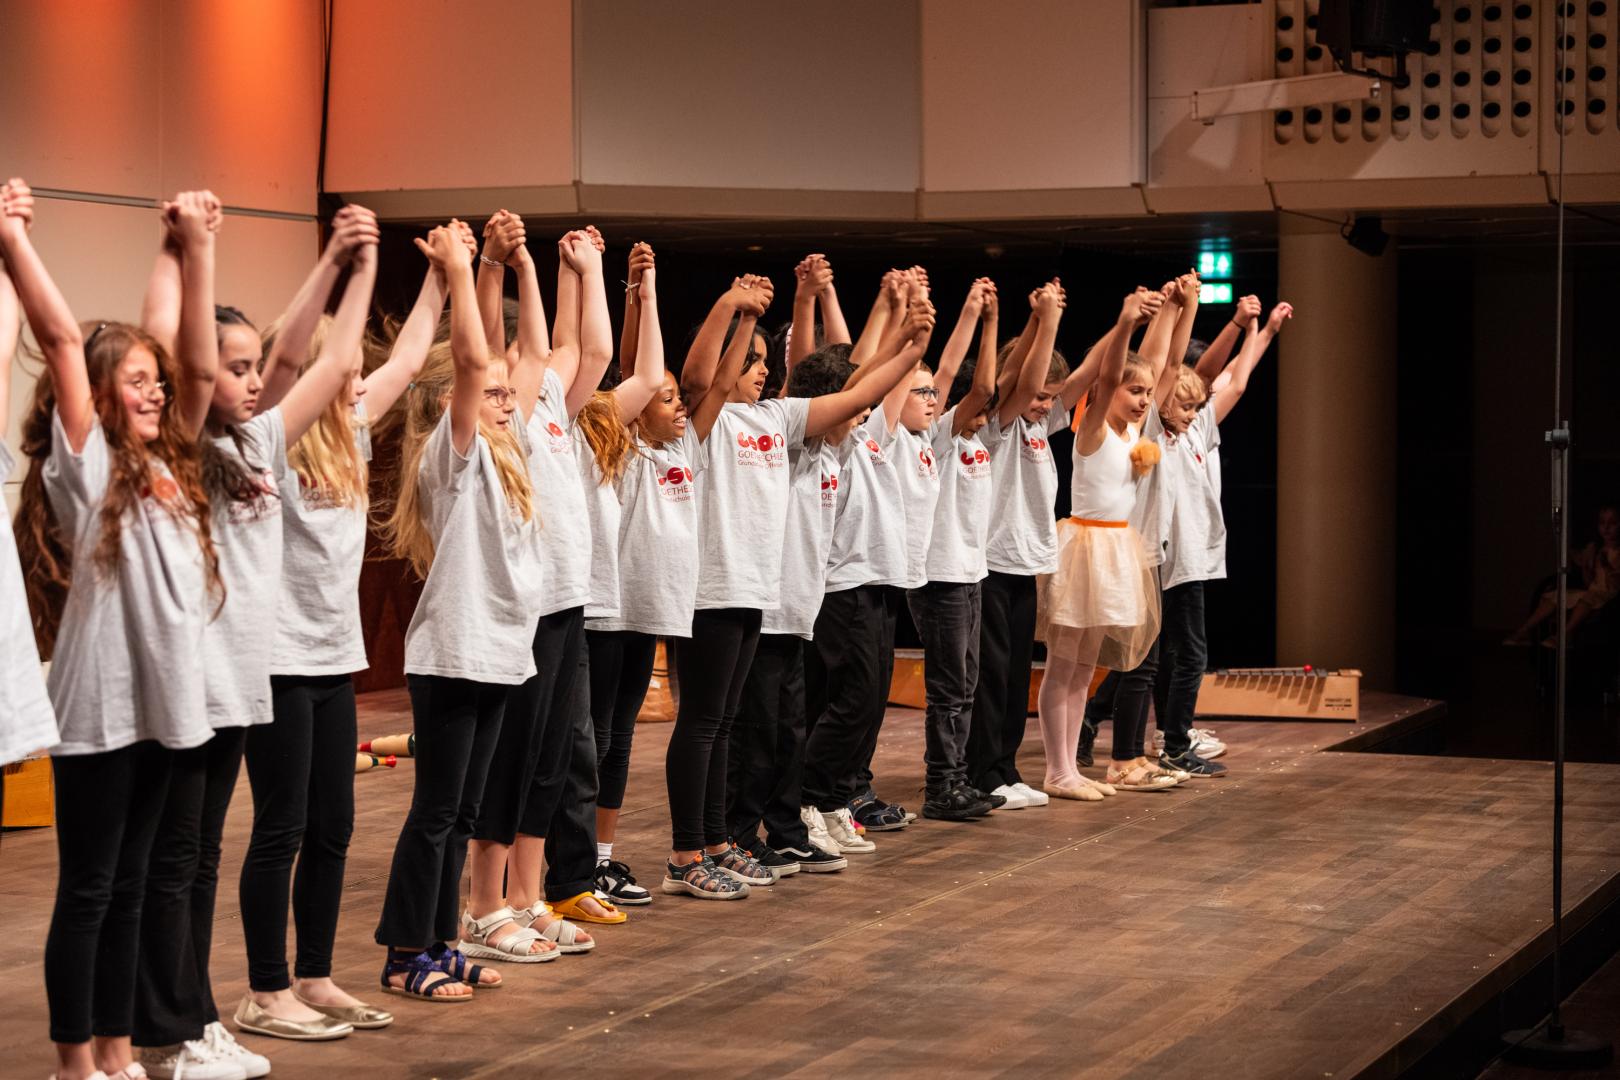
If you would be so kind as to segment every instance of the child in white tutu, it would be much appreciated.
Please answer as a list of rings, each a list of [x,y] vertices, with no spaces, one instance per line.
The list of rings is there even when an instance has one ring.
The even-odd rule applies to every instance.
[[[1058,569],[1047,581],[1042,621],[1048,657],[1038,703],[1046,761],[1045,790],[1053,796],[1094,801],[1104,792],[1078,772],[1076,754],[1088,690],[1097,666],[1129,671],[1142,661],[1159,630],[1159,589],[1136,532],[1127,521],[1135,501],[1137,480],[1158,461],[1158,445],[1139,439],[1158,377],[1151,365],[1127,350],[1133,330],[1151,318],[1164,301],[1161,293],[1140,288],[1124,301],[1117,323],[1100,345],[1101,359],[1097,381],[1078,426],[1074,447],[1070,518],[1060,522]],[[1127,786],[1139,778],[1129,769],[1122,777]]]

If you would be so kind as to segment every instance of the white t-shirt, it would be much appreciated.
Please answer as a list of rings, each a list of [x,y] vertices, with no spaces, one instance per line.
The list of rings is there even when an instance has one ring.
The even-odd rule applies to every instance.
[[[790,398],[764,401],[755,404],[729,403],[722,408],[704,446],[695,484],[699,518],[699,561],[697,609],[743,608],[770,611],[778,607],[782,573],[782,548],[789,498],[788,451],[802,448],[810,399]]]
[[[34,636],[20,565],[14,542],[10,514],[0,512],[0,765],[19,760],[28,754],[54,746],[58,740],[57,723],[46,688]],[[16,464],[8,447],[0,441],[0,484],[10,477]]]
[[[575,449],[590,534],[590,555],[589,598],[584,611],[586,619],[601,619],[618,615],[620,601],[619,562],[619,535],[622,515],[616,484],[604,482],[594,452],[583,434],[583,429],[576,424],[574,428]]]
[[[1172,466],[1166,476],[1171,494],[1171,510],[1162,580],[1164,589],[1194,581],[1225,578],[1226,531],[1219,497],[1212,482],[1208,464],[1212,449],[1219,444],[1219,433],[1212,407],[1200,410],[1182,436],[1163,439],[1164,461],[1160,464]]]
[[[216,730],[269,723],[272,717],[269,680],[283,570],[283,511],[280,490],[288,472],[282,410],[277,406],[238,427],[244,455],[228,435],[213,438],[219,451],[245,461],[260,491],[252,501],[223,500],[217,493],[213,498],[212,535],[226,600],[204,630],[202,663],[205,676],[209,724]]]
[[[921,433],[913,433],[902,424],[897,424],[893,431],[893,443],[888,449],[899,479],[906,534],[907,563],[904,588],[916,588],[926,583],[928,554],[933,532],[935,506],[939,495],[939,474],[933,442],[938,423],[937,419],[933,426]]]
[[[539,565],[541,570],[539,616],[586,605],[590,598],[592,539],[581,478],[570,429],[574,426],[566,410],[565,392],[559,377],[548,367],[543,380],[541,394],[526,423],[530,473],[540,520],[535,536],[540,547]]]
[[[423,447],[418,473],[419,499],[425,524],[433,539],[436,554],[405,636],[405,673],[468,679],[487,684],[517,685],[536,673],[531,649],[540,611],[540,572],[535,517],[544,512],[545,503],[537,494],[533,501],[535,515],[525,522],[506,498],[487,439],[479,432],[465,457],[454,449],[448,410]]]
[[[986,549],[993,498],[992,453],[978,433],[966,438],[951,434],[955,411],[953,407],[934,425],[932,445],[939,477],[939,492],[935,506],[933,529],[925,567],[928,582],[967,583],[979,582],[987,576]]]
[[[189,520],[189,504],[165,465],[152,458],[150,485],[121,521],[117,575],[111,579],[96,566],[95,554],[102,532],[101,510],[111,481],[111,454],[102,427],[94,421],[81,451],[74,454],[58,415],[53,416],[53,449],[44,470],[44,487],[57,523],[72,552],[73,572],[47,683],[62,739],[52,754],[71,755],[106,752],[152,738],[171,750],[195,747],[211,739],[201,658],[204,626],[218,597],[209,595],[201,546]]]
[[[1176,466],[1166,451],[1166,433],[1156,404],[1150,404],[1142,425],[1140,439],[1156,442],[1161,450],[1160,462],[1135,480],[1135,501],[1128,517],[1129,523],[1136,531],[1142,543],[1145,558],[1150,568],[1163,564],[1171,513],[1171,502],[1174,486],[1170,477]],[[1129,440],[1128,450],[1134,447],[1138,440],[1134,437]]]
[[[628,631],[672,637],[690,637],[697,589],[698,516],[694,490],[695,463],[703,454],[703,445],[690,425],[681,439],[654,448],[635,436],[636,450],[618,484],[621,518],[617,537],[619,592],[617,617],[587,620],[587,629]]]
[[[305,486],[297,471],[290,466],[281,475],[283,542],[283,569],[271,674],[313,676],[351,673],[368,667],[359,609],[359,586],[367,535],[367,503],[363,496],[352,505],[344,505],[317,488]],[[356,403],[356,443],[363,461],[370,462],[370,443],[364,423],[364,399]]]
[[[830,593],[867,585],[901,585],[906,581],[907,553],[900,485],[893,454],[893,442],[880,405],[873,409],[865,424],[855,430],[836,450],[841,467],[836,515],[828,560],[825,590]]]
[[[790,452],[790,497],[784,535],[782,572],[779,609],[763,613],[762,632],[797,636],[809,640],[813,639],[814,625],[824,596],[829,554],[838,505],[841,467],[837,453],[822,440],[815,440],[814,444]]]
[[[1030,576],[1057,572],[1057,539],[1055,509],[1059,475],[1049,443],[1050,433],[1066,428],[1070,414],[1057,402],[1045,418],[1032,424],[1020,415],[1004,428],[994,414],[985,430],[996,443],[992,450],[993,502],[986,558],[988,569],[999,573]]]

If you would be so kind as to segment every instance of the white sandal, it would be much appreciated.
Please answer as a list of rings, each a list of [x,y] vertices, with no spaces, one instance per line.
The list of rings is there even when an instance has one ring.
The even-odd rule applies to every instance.
[[[580,941],[580,927],[558,916],[541,930],[535,930],[534,924],[549,915],[554,914],[544,901],[537,901],[533,907],[515,913],[516,920],[537,936],[556,945],[558,953],[578,954],[593,950],[596,946],[596,939]]]
[[[464,912],[462,918],[462,939],[457,946],[467,957],[523,963],[533,963],[554,960],[560,955],[557,948],[548,948],[538,952],[530,951],[534,942],[543,940],[543,934],[524,926],[497,940],[491,940],[492,934],[503,926],[519,922],[517,914],[509,907],[503,907],[480,919],[476,919],[468,912]]]

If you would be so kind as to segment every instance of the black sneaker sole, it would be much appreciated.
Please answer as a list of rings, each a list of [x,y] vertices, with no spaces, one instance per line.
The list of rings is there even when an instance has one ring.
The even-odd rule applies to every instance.
[[[608,893],[609,898],[614,905],[619,906],[639,906],[648,905],[653,902],[653,897],[649,894],[643,897],[632,898],[619,896]]]

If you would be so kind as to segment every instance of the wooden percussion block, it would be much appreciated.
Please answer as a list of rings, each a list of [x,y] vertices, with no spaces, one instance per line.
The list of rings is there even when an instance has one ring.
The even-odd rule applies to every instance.
[[[43,757],[29,759],[4,766],[4,806],[0,813],[0,825],[7,827],[48,827],[54,825],[54,776],[50,759]]]
[[[1198,716],[1323,719],[1355,722],[1360,719],[1359,684],[1362,672],[1352,669],[1306,674],[1288,673],[1270,674],[1258,669],[1242,673],[1208,673],[1203,676],[1196,712]]]
[[[656,647],[655,659],[648,691],[637,717],[637,723],[649,722],[660,723],[675,721],[678,701],[671,679],[671,672],[665,643],[661,638]]]

